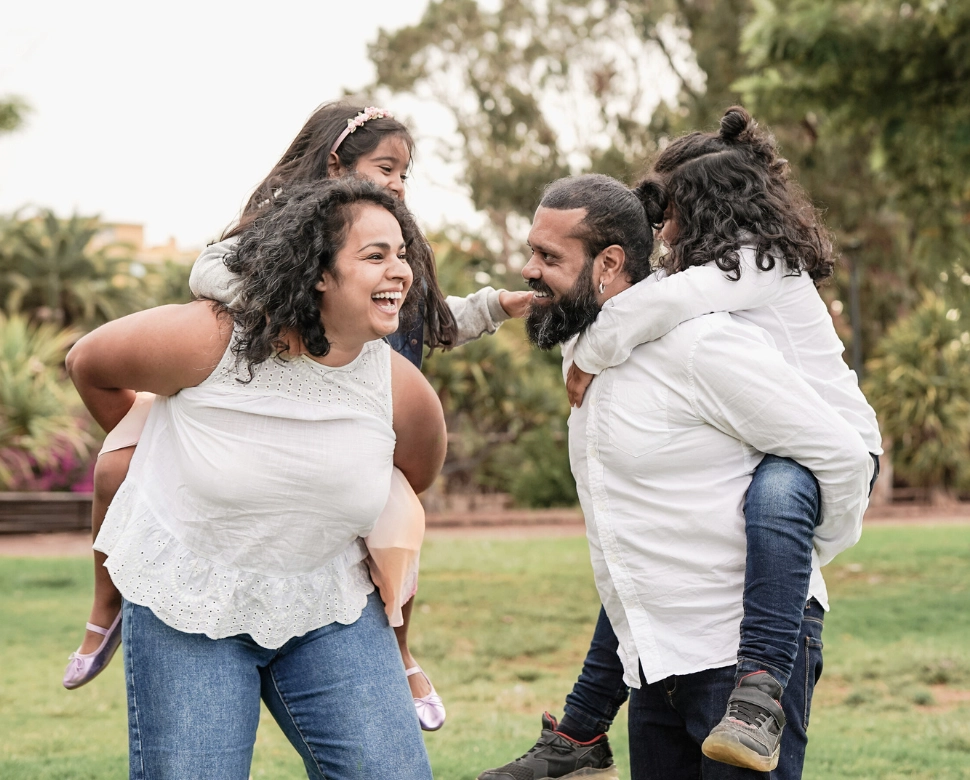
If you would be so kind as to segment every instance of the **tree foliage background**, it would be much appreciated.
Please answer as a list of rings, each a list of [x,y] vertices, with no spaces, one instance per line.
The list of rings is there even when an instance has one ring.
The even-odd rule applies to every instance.
[[[105,322],[154,305],[189,300],[187,267],[172,263],[144,266],[133,259],[131,247],[98,241],[104,226],[97,218],[75,215],[62,219],[48,209],[28,210],[0,219],[0,489],[27,490],[68,489],[89,477],[90,459],[100,440],[99,434],[64,372],[64,359],[69,348],[84,333]]]
[[[482,230],[453,227],[433,236],[445,292],[462,295],[486,284],[517,288],[528,224],[545,183],[567,174],[598,171],[633,183],[668,139],[692,129],[714,129],[726,106],[741,102],[773,130],[793,168],[836,236],[842,257],[835,278],[823,291],[853,368],[869,367],[864,386],[880,416],[902,482],[946,494],[970,490],[966,461],[970,382],[965,366],[970,273],[970,6],[965,0],[592,0],[434,0],[416,25],[381,31],[369,48],[378,75],[371,94],[391,104],[406,94],[443,106],[453,121],[456,134],[438,140],[440,155],[457,166],[472,201],[485,218]],[[427,373],[445,403],[451,442],[445,480],[449,489],[510,492],[523,505],[552,505],[576,500],[564,448],[567,408],[557,354],[531,351],[519,323],[507,323],[497,335],[427,359]],[[5,313],[5,337],[22,344],[46,327],[73,334],[138,308],[179,299],[186,294],[185,270],[166,266],[138,272],[123,247],[97,247],[98,221],[38,210],[0,219],[0,303]],[[29,389],[41,374],[63,382],[54,363],[7,366],[26,389],[0,398],[0,428],[24,417],[4,399],[43,395]],[[0,136],[21,126],[30,108],[16,96],[0,98]]]
[[[370,49],[380,90],[438,102],[452,114],[459,140],[444,153],[460,165],[473,204],[488,217],[488,245],[499,249],[481,263],[504,267],[515,261],[543,184],[563,175],[597,170],[631,182],[643,173],[652,155],[672,137],[692,129],[714,129],[726,106],[741,102],[773,130],[796,174],[836,235],[843,256],[835,280],[823,292],[857,371],[878,353],[868,390],[876,404],[904,482],[950,491],[970,488],[958,463],[967,460],[966,442],[944,435],[932,419],[934,404],[925,401],[935,382],[944,382],[956,397],[970,397],[970,380],[946,361],[924,365],[919,379],[903,382],[886,361],[906,365],[913,352],[902,323],[923,334],[934,312],[951,312],[946,344],[965,343],[966,316],[953,320],[970,299],[970,7],[970,3],[945,0],[660,0],[652,2],[553,0],[503,0],[486,8],[472,0],[431,1],[418,24],[381,33]],[[531,357],[535,382],[554,381],[555,361]],[[959,404],[948,406],[947,419],[967,426],[967,410]]]

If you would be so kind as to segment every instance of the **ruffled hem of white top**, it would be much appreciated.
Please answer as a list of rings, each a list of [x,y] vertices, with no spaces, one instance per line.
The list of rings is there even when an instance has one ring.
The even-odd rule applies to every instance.
[[[214,639],[247,634],[262,647],[276,649],[295,637],[331,623],[351,624],[359,618],[374,587],[364,561],[367,553],[362,541],[358,539],[319,569],[290,577],[275,577],[231,568],[196,554],[176,538],[157,520],[139,496],[138,487],[129,480],[122,485],[93,547],[108,556],[107,566],[113,582],[127,600],[150,608],[161,621],[181,632],[203,634]]]

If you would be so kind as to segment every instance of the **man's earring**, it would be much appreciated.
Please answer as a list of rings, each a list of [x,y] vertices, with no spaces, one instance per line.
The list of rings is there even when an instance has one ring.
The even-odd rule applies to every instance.
[[[599,294],[603,294],[605,291],[605,286],[603,282],[601,280],[598,290]]]

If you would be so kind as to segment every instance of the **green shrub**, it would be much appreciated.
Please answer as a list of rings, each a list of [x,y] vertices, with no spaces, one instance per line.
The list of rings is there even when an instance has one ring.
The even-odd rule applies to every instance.
[[[52,486],[36,481],[69,464],[72,469],[87,457],[92,441],[83,421],[80,401],[73,387],[63,374],[62,365],[67,350],[79,336],[77,331],[60,329],[50,324],[32,325],[21,315],[8,316],[0,312],[0,489],[41,488]]]
[[[913,486],[932,488],[948,492],[970,489],[970,380],[970,320],[936,294],[927,293],[918,307],[906,318],[889,330],[877,348],[877,357],[867,363],[866,394],[878,414],[883,434],[893,440],[892,459],[897,474]]]

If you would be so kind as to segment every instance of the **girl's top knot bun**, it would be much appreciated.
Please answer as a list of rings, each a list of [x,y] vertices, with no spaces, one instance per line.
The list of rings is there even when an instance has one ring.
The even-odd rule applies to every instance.
[[[652,228],[657,229],[664,222],[664,216],[668,203],[668,198],[662,187],[654,181],[647,179],[639,183],[633,190],[644,209],[649,223]]]
[[[754,124],[750,114],[743,108],[739,106],[734,106],[727,109],[720,122],[719,136],[726,142],[733,142],[739,139],[740,136]]]

